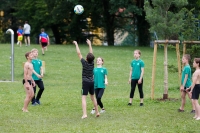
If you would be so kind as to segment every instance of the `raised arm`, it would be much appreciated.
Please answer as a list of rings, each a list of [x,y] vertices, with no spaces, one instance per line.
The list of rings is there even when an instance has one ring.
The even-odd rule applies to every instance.
[[[92,53],[93,53],[92,46],[91,47],[91,42],[88,38],[86,41],[89,46],[89,52]]]
[[[77,41],[73,41],[73,43],[74,43],[76,47],[76,51],[79,58],[80,59],[82,59],[82,55],[81,54]]]

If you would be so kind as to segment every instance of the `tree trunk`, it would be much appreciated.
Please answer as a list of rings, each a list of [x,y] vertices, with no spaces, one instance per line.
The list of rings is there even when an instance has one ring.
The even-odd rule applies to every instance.
[[[105,24],[106,37],[108,45],[113,46],[114,46],[114,29],[115,31],[114,24],[114,18],[115,16],[110,14],[109,9],[109,1],[107,0],[103,0],[104,15],[104,19],[106,26]]]
[[[61,39],[59,31],[57,25],[52,25],[51,27],[55,40],[55,44],[61,44]]]
[[[167,52],[167,48],[168,44],[166,44],[168,43],[164,44],[164,90],[163,99],[167,99],[168,97],[168,67]]]
[[[151,37],[149,31],[150,26],[148,22],[146,21],[145,16],[146,15],[144,11],[142,11],[142,16],[137,15],[136,18],[137,16],[137,22],[138,38],[138,45],[141,46],[149,46],[150,44]],[[144,0],[138,0],[137,2],[137,6],[140,8],[145,9],[143,8],[144,6]]]

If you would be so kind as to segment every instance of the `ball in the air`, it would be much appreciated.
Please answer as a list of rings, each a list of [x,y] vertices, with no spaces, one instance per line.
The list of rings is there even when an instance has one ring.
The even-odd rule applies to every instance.
[[[82,5],[76,5],[74,8],[74,12],[79,15],[83,13],[84,11],[84,9]]]

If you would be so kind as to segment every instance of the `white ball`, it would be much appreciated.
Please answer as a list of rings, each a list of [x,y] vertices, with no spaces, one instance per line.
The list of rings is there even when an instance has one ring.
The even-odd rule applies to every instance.
[[[84,9],[82,5],[76,5],[74,8],[74,12],[79,15],[83,13],[84,11]]]

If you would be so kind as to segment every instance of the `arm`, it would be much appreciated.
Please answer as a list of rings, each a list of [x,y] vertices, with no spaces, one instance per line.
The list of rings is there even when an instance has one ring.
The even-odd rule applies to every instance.
[[[86,41],[89,46],[89,52],[92,53],[93,53],[92,46],[91,47],[91,42],[88,38]]]
[[[185,74],[185,77],[183,82],[180,88],[181,91],[185,90],[184,89],[184,87],[188,78],[188,74]]]
[[[108,82],[107,75],[105,75],[105,85],[108,85]]]
[[[39,36],[39,42],[41,46],[41,36]]]
[[[27,75],[28,71],[28,67],[26,63],[24,65],[24,77],[25,83],[26,83],[28,79]]]
[[[24,66],[24,76],[25,84],[24,82],[25,88],[29,90],[30,86],[28,82],[28,76],[27,78],[28,72],[28,68],[29,68],[27,63],[25,63]]]
[[[47,40],[48,40],[47,44],[50,45],[49,35],[48,37],[47,35]]]
[[[131,82],[132,72],[132,68],[131,66],[129,75],[129,79],[128,83],[130,84]]]
[[[41,77],[43,77],[43,72],[44,74],[43,67],[41,65],[40,70]]]
[[[142,83],[142,79],[144,74],[144,68],[141,68],[140,80],[139,78],[138,83],[141,84]]]
[[[42,76],[35,72],[34,68],[32,72],[39,78],[42,78]]]
[[[82,59],[82,56],[77,42],[75,41],[72,42],[74,43],[76,47],[76,51],[79,58],[80,59]]]

